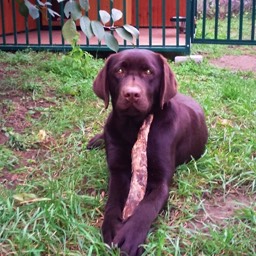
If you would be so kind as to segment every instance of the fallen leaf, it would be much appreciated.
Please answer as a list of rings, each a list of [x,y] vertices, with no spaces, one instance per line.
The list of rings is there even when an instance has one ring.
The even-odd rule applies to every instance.
[[[40,130],[37,136],[38,136],[39,141],[42,142],[46,140],[47,134],[45,130]]]
[[[52,199],[48,198],[38,198],[35,194],[29,193],[19,193],[21,194],[17,194],[13,196],[14,200],[18,201],[19,204],[25,204],[37,202],[44,201],[48,201]]]

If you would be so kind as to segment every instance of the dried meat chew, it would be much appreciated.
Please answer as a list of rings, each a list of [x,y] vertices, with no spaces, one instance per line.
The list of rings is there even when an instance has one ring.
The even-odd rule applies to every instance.
[[[127,200],[125,206],[123,210],[123,221],[130,217],[133,213],[135,209],[143,198],[145,194],[147,183],[147,175],[148,177],[147,168],[147,147],[148,135],[150,128],[150,126],[153,120],[153,115],[149,115],[144,121],[139,131],[137,139],[132,149],[131,157],[132,161],[132,176],[130,185],[130,189]]]

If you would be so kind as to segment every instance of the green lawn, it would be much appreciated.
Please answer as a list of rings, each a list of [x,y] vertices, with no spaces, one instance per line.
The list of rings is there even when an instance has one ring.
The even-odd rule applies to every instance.
[[[86,144],[93,135],[101,130],[108,112],[104,110],[104,105],[92,92],[92,82],[98,71],[103,65],[103,61],[94,59],[89,54],[82,54],[78,49],[67,55],[44,52],[36,53],[31,51],[12,53],[0,52],[0,143],[0,197],[0,255],[119,255],[118,250],[112,251],[103,243],[100,232],[104,208],[107,196],[107,171],[104,150],[86,151]],[[145,255],[255,255],[256,241],[256,164],[256,74],[251,72],[237,72],[211,66],[209,60],[228,53],[239,54],[245,50],[241,47],[231,48],[224,46],[196,46],[192,51],[206,56],[202,65],[189,62],[179,65],[169,63],[176,74],[180,91],[197,99],[204,108],[209,129],[209,140],[205,154],[201,159],[179,167],[173,181],[167,206],[161,213],[152,227],[145,248]],[[245,49],[256,55],[255,47]]]

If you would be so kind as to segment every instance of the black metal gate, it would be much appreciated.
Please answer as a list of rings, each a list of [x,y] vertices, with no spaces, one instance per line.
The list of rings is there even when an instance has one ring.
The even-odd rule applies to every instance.
[[[192,43],[213,44],[228,44],[251,45],[256,45],[256,0],[192,0],[192,9],[195,20],[191,33],[192,37]]]
[[[135,0],[131,1],[121,0],[116,1],[108,0],[90,0],[91,9],[87,12],[83,11],[83,15],[87,15],[95,20],[99,19],[99,11],[104,10],[110,12],[113,7],[122,11],[124,15],[121,24],[126,23],[135,26],[140,32],[140,36],[132,43],[128,42],[117,36],[120,48],[121,49],[136,47],[145,48],[161,52],[173,52],[189,54],[191,41],[191,35],[187,31],[191,32],[191,0]],[[51,4],[52,10],[60,14],[60,17],[50,15],[46,11],[40,12],[38,17],[34,20],[30,17],[23,17],[19,11],[20,9],[18,3],[23,3],[23,1],[9,0],[0,0],[0,50],[20,50],[30,48],[36,50],[48,50],[63,51],[71,49],[70,43],[66,42],[63,37],[61,31],[65,21],[68,17],[64,15],[65,4],[68,2],[76,2],[71,0],[67,1],[48,0],[40,2]],[[79,28],[80,37],[78,42],[82,49],[89,51],[109,51],[109,49],[104,41],[100,42],[94,37],[89,40]],[[77,19],[75,24],[79,27],[79,19]],[[34,0],[28,0],[33,3],[39,2]]]

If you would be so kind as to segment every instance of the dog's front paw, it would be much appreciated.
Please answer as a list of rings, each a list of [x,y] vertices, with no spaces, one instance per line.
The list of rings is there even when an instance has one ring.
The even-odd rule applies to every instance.
[[[100,134],[95,135],[92,139],[91,138],[87,145],[87,149],[91,150],[92,149],[96,149],[100,148],[98,149],[104,148],[105,144],[104,138],[104,134],[102,133]]]
[[[128,223],[125,224],[117,233],[115,237],[114,236],[113,244],[118,246],[123,254],[122,255],[136,256],[140,256],[143,252],[144,250],[142,246],[146,238],[147,232],[145,235],[145,232],[139,229],[139,227],[134,228]]]
[[[113,220],[112,218],[111,221],[104,220],[102,227],[102,233],[104,242],[110,246],[114,245],[113,244],[114,237],[116,236],[117,231],[121,228],[122,224],[122,222],[117,219]]]

